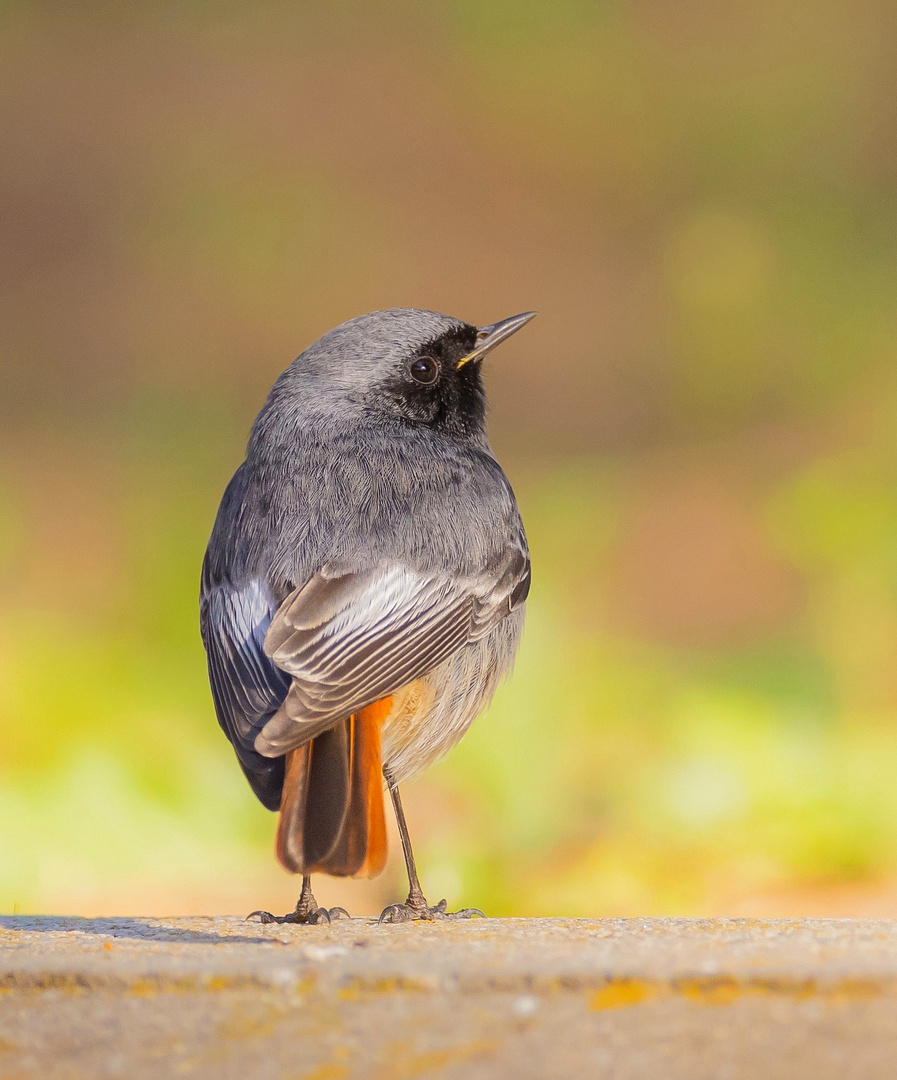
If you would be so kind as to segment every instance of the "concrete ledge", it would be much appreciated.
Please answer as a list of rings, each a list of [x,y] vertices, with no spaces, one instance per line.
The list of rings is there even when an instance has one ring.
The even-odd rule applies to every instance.
[[[897,1073],[897,924],[887,921],[817,920],[486,920],[381,927],[357,918],[325,927],[262,926],[235,918],[153,920],[134,918],[101,920],[5,917],[0,918],[0,1080],[37,1076],[73,1078],[198,1076],[324,1080],[357,1077],[584,1077],[754,1080],[761,1069],[765,1080],[893,1078]]]

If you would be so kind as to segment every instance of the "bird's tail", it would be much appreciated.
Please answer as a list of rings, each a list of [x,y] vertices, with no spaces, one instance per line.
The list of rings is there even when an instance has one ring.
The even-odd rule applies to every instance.
[[[373,877],[382,870],[386,860],[387,848],[383,799],[380,727],[391,706],[391,699],[385,699],[363,709],[287,754],[276,846],[277,857],[287,871],[305,875],[322,872],[338,876]]]

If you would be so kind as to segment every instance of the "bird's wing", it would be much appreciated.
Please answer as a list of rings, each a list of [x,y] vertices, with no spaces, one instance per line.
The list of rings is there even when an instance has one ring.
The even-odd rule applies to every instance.
[[[275,810],[279,807],[284,768],[283,761],[261,756],[254,748],[255,738],[284,701],[290,685],[290,677],[269,659],[263,648],[265,636],[277,606],[261,581],[252,581],[240,589],[225,582],[204,589],[201,604],[201,630],[207,654],[211,687],[218,720],[234,748],[253,790],[264,805]]]
[[[485,635],[526,598],[529,582],[529,561],[524,549],[514,547],[499,562],[479,574],[468,576],[423,572],[393,563],[354,573],[327,566],[287,598],[275,614],[265,640],[265,653],[293,679],[287,700],[255,739],[255,750],[266,756],[280,755],[299,746],[342,719],[425,675],[459,648]]]

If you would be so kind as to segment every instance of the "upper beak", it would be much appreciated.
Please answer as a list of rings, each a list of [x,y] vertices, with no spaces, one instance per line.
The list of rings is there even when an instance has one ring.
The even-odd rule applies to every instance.
[[[529,311],[479,328],[477,334],[477,343],[475,349],[457,363],[458,368],[473,360],[480,359],[499,344],[515,333],[536,316],[537,312]]]

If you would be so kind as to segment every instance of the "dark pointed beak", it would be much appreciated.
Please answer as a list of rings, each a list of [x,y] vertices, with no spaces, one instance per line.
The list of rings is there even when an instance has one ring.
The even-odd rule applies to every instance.
[[[529,311],[479,328],[477,334],[477,342],[475,348],[457,363],[458,368],[471,361],[480,359],[502,342],[515,333],[536,316],[537,312]]]

